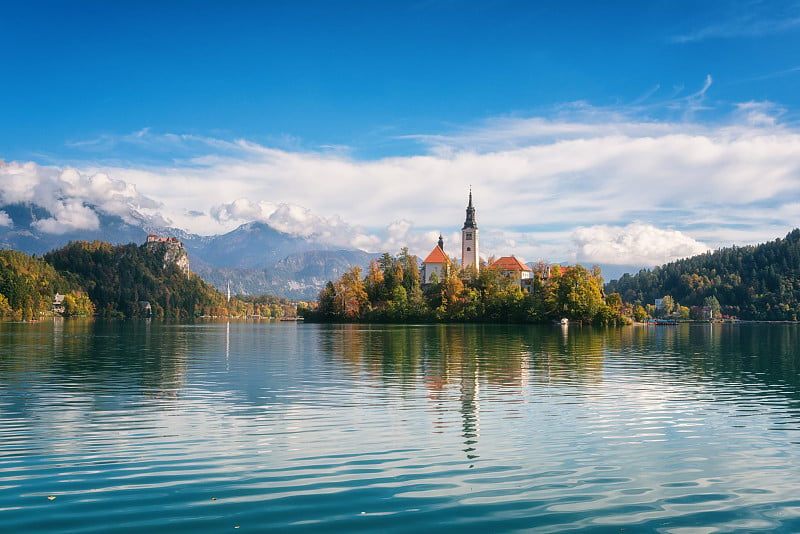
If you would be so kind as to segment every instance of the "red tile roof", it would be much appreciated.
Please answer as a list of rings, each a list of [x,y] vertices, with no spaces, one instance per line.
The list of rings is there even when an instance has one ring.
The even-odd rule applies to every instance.
[[[431,264],[436,263],[442,264],[443,263],[450,263],[448,258],[441,247],[436,246],[426,258],[422,263],[427,263]]]
[[[490,267],[496,269],[503,271],[532,271],[532,269],[513,256],[508,256],[506,257],[501,257],[491,264]]]

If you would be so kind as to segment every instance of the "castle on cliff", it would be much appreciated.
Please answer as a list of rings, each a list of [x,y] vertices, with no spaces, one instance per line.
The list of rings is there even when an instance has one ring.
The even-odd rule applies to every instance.
[[[145,246],[148,250],[157,251],[162,250],[164,254],[162,268],[165,269],[170,265],[174,265],[188,278],[190,273],[189,266],[189,259],[188,254],[184,247],[182,242],[175,237],[161,237],[151,233],[147,238]]]

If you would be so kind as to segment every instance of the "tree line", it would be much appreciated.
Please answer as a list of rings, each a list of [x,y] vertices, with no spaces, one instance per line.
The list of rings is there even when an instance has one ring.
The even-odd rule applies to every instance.
[[[624,322],[622,302],[618,295],[604,296],[602,274],[599,268],[587,269],[580,265],[568,266],[553,265],[548,269],[543,264],[534,270],[530,291],[522,289],[516,280],[484,264],[478,270],[473,267],[458,268],[456,260],[452,259],[440,278],[434,276],[430,284],[423,284],[416,256],[410,254],[406,247],[396,256],[386,253],[372,261],[366,273],[354,266],[337,280],[328,282],[319,294],[317,308],[305,311],[306,319],[327,321],[404,322],[488,322],[511,323],[543,322],[565,318],[601,324],[620,324]]]
[[[63,315],[95,315],[124,318],[149,316],[183,319],[202,316],[233,316],[256,315],[271,317],[296,314],[296,304],[273,296],[227,298],[195,274],[188,275],[173,262],[165,261],[166,248],[132,244],[116,245],[98,241],[77,241],[40,258],[11,250],[0,250],[0,319],[31,320],[52,313],[55,293],[63,295]]]
[[[785,320],[796,321],[800,316],[800,229],[795,229],[782,238],[755,246],[731,247],[680,260],[652,269],[644,269],[633,275],[627,274],[606,285],[606,291],[619,293],[623,301],[638,309],[653,305],[655,299],[665,299],[669,305],[680,314],[691,314],[692,309],[704,308],[720,314],[751,320]]]
[[[0,319],[21,320],[30,320],[50,311],[56,293],[63,295],[64,315],[91,315],[94,311],[93,305],[81,286],[69,280],[52,266],[39,258],[29,256],[21,252],[12,250],[0,250]]]

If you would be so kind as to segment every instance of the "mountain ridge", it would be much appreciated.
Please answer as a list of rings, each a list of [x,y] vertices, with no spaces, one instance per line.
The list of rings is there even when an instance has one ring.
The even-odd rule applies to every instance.
[[[11,226],[0,226],[0,247],[40,256],[65,246],[73,241],[101,241],[116,245],[145,242],[149,234],[179,238],[189,254],[191,269],[220,290],[226,290],[228,281],[233,281],[237,293],[251,295],[267,293],[280,297],[308,300],[314,299],[325,284],[323,277],[337,278],[351,266],[365,267],[375,255],[354,249],[347,249],[317,242],[311,238],[293,236],[275,229],[263,222],[251,221],[223,234],[204,236],[157,224],[132,209],[126,218],[96,210],[100,223],[98,229],[68,230],[58,234],[44,232],[36,226],[37,221],[53,217],[49,211],[32,203],[18,203],[0,206],[11,221]]]

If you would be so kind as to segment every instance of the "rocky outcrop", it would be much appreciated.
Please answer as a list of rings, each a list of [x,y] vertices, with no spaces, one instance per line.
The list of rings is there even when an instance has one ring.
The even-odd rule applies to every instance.
[[[171,266],[175,266],[188,277],[190,272],[189,267],[189,256],[182,243],[176,237],[164,238],[152,234],[147,237],[146,247],[157,254],[161,254],[163,258],[162,269],[166,269]]]

